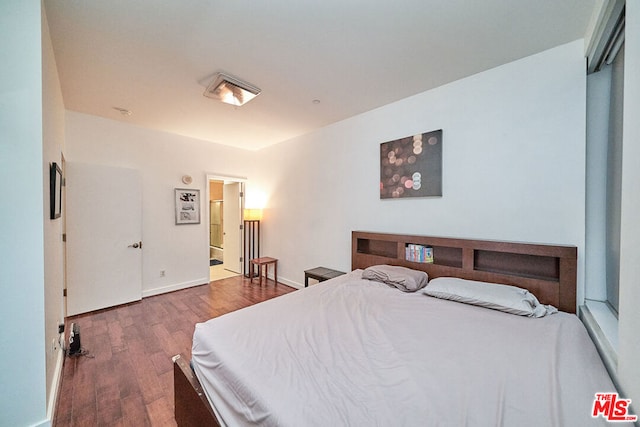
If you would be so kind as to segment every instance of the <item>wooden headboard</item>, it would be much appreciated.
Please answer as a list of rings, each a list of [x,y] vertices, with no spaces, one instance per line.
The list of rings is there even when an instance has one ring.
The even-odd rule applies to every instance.
[[[385,264],[402,266],[427,272],[429,278],[448,276],[480,281],[512,285],[527,289],[535,295],[542,304],[550,304],[565,312],[576,313],[577,259],[577,248],[573,246],[548,245],[523,243],[405,235],[352,231],[352,269],[362,269],[374,265]],[[421,263],[405,260],[405,250],[409,244],[431,246],[433,253],[433,263]]]

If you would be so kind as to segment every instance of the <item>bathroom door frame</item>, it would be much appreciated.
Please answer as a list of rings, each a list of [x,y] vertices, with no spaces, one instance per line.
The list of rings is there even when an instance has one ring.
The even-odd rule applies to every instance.
[[[245,185],[247,178],[243,177],[224,175],[212,173],[206,173],[206,188],[203,193],[209,195],[211,181],[221,181],[224,183],[238,183],[240,188],[240,195],[239,199],[240,209],[240,223],[242,226],[242,212],[244,211],[245,195]],[[205,203],[206,214],[207,222],[206,220],[207,236],[209,236],[211,232],[210,219],[210,203]],[[244,229],[239,229],[238,237],[240,240],[240,256],[244,253]],[[210,244],[209,237],[206,240],[207,243],[205,248],[207,253],[207,259],[209,259]],[[238,260],[239,265],[242,266],[242,261]],[[209,198],[207,195],[207,202]],[[228,202],[223,200],[224,203]]]

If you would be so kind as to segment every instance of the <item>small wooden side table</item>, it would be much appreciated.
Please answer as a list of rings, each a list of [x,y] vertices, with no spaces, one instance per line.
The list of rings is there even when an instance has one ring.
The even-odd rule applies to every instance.
[[[277,259],[269,257],[259,257],[261,258],[250,259],[250,273],[251,277],[250,282],[251,284],[253,282],[254,274],[254,267],[258,266],[259,285],[262,286],[262,267],[265,266],[265,283],[267,282],[268,272],[268,268],[269,264],[273,264],[274,268],[274,280],[277,285]]]
[[[305,270],[305,287],[308,287],[308,282],[309,278],[317,280],[320,282],[334,278],[346,273],[344,272],[323,267],[318,267],[309,270]]]

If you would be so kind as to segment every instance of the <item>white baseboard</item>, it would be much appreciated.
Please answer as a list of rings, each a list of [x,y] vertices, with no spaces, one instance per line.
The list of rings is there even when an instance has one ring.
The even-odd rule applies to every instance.
[[[162,294],[201,285],[208,284],[209,282],[209,278],[203,278],[201,279],[195,280],[181,283],[164,286],[162,287],[144,290],[142,293],[143,298]],[[297,289],[302,289],[304,285],[288,279],[278,276],[278,282]],[[274,280],[273,275],[269,275],[269,279]],[[255,277],[254,281],[258,279]]]
[[[57,406],[57,405],[61,384],[64,358],[65,356],[63,348],[58,348],[57,354],[57,358],[52,380],[49,399],[47,406],[47,419],[39,423],[34,425],[34,427],[51,427]]]
[[[183,289],[203,285],[209,283],[209,277],[199,279],[195,280],[181,283],[174,284],[152,289],[143,290],[142,295],[143,298]]]
[[[278,282],[297,289],[301,289],[305,286],[304,285],[279,276],[278,278]],[[273,275],[268,275],[268,279],[274,280],[274,279]],[[254,277],[254,281],[256,280]]]
[[[278,276],[278,282],[297,289],[301,289],[304,288],[304,285],[288,279],[281,276]],[[274,278],[273,274],[267,274],[268,279],[273,280],[274,280]],[[260,280],[255,275],[253,281]]]

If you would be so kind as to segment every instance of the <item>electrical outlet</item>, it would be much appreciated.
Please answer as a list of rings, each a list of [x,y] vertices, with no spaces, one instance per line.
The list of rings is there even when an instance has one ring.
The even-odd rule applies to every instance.
[[[164,270],[160,270],[160,277],[165,277],[166,273],[166,271]]]
[[[57,349],[57,341],[54,337],[52,340],[51,352],[54,353]]]

